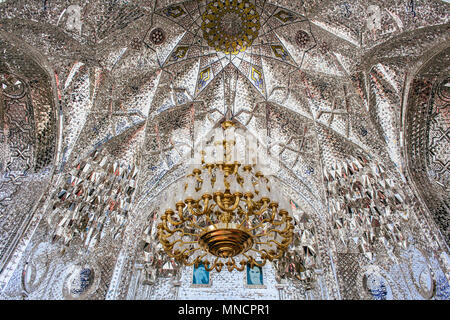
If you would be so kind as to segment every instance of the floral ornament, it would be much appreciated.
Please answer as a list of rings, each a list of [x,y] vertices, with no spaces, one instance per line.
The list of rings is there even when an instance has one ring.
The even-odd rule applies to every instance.
[[[155,45],[160,45],[164,43],[166,37],[165,34],[164,30],[160,28],[156,28],[152,30],[150,34],[150,41]]]
[[[134,50],[140,50],[141,48],[141,44],[142,44],[140,40],[141,39],[134,37],[136,38],[133,38],[130,44],[130,47]]]
[[[1,91],[4,96],[14,99],[19,99],[25,96],[26,92],[26,87],[25,82],[18,77],[12,74],[0,74],[0,81]]]
[[[309,43],[311,39],[310,34],[303,30],[300,30],[296,33],[295,40],[298,46],[302,49],[306,48]]]
[[[319,43],[318,48],[319,52],[323,54],[327,54],[330,50],[330,46],[327,42],[323,41]]]

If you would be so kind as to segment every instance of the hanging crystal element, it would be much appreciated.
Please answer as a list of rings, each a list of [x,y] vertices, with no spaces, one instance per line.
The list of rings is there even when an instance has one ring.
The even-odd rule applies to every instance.
[[[218,143],[222,144],[224,139],[223,130],[219,127],[215,129],[214,134],[214,142],[215,144]]]
[[[327,190],[330,197],[330,210],[333,216],[335,233],[342,241],[343,247],[354,246],[369,259],[373,259],[373,253],[378,245],[385,247],[388,251],[394,248],[406,248],[407,244],[406,239],[400,229],[400,225],[403,221],[402,214],[407,208],[402,192],[394,188],[393,175],[388,174],[383,166],[376,162],[370,161],[362,156],[356,158],[351,156],[349,160],[337,165],[333,168],[324,172],[324,178],[327,184]],[[345,239],[347,233],[352,237],[352,241],[347,243]],[[384,238],[388,234],[393,234],[393,237]]]

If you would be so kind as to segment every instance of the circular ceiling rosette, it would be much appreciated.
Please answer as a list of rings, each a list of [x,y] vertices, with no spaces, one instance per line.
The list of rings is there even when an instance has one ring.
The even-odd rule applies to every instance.
[[[202,16],[202,23],[201,27],[203,32],[203,37],[208,43],[208,45],[214,48],[218,51],[228,54],[236,54],[246,50],[246,48],[252,45],[253,41],[257,38],[260,27],[260,17],[254,5],[247,0],[227,0],[223,1],[219,0],[215,0],[207,5],[206,9]]]

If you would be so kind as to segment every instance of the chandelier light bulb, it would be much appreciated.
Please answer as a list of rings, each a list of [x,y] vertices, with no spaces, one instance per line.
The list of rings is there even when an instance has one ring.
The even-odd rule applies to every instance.
[[[183,202],[184,202],[185,194],[185,180],[186,179],[182,178],[178,186],[177,193],[176,191],[175,197],[176,203]]]
[[[206,171],[204,171],[201,176],[202,180],[203,180],[202,185],[200,192],[202,194],[212,195],[213,193],[213,189],[211,181],[211,175]]]
[[[214,184],[214,192],[224,193],[226,188],[225,185],[224,177],[224,173],[219,169],[216,169],[215,175],[216,179],[215,183]]]
[[[196,184],[196,180],[194,176],[190,176],[187,180],[187,188],[185,192],[185,195],[186,199],[195,199],[196,197],[196,189],[195,191]]]
[[[259,194],[261,198],[269,198],[269,190],[267,189],[267,185],[266,178],[264,177],[260,177],[259,180]]]
[[[232,127],[228,127],[225,131],[225,140],[231,143],[234,143],[236,139],[235,138],[235,127],[231,126]]]
[[[205,149],[205,155],[204,159],[207,164],[210,164],[214,162],[214,147],[212,146],[207,146]]]
[[[202,165],[202,159],[201,154],[200,152],[196,152],[194,155],[192,165],[193,163],[193,169],[201,169]]]
[[[222,144],[224,139],[224,136],[222,128],[219,127],[215,129],[214,134],[214,142]]]
[[[234,175],[230,175],[232,176],[229,176],[230,189],[230,193],[233,194],[239,193],[242,194],[242,188],[238,182],[237,181],[237,177]]]
[[[221,141],[220,144],[216,144],[215,155],[215,161],[219,163],[223,163],[224,161],[224,156],[225,150],[223,145],[223,141]]]

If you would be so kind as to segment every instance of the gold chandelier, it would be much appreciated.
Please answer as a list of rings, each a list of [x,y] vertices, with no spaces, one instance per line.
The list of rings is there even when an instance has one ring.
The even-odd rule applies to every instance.
[[[174,197],[162,206],[162,212],[158,226],[158,238],[166,253],[177,261],[189,266],[202,264],[208,272],[214,269],[220,272],[224,265],[230,271],[236,269],[242,272],[247,264],[251,267],[264,265],[267,260],[271,261],[281,258],[293,239],[293,226],[287,199],[278,195],[280,191],[273,180],[263,175],[254,160],[243,164],[237,160],[235,145],[236,141],[235,124],[231,121],[225,121],[214,133],[213,143],[195,155],[190,174],[183,178]],[[253,137],[248,138],[251,144],[257,143]]]

